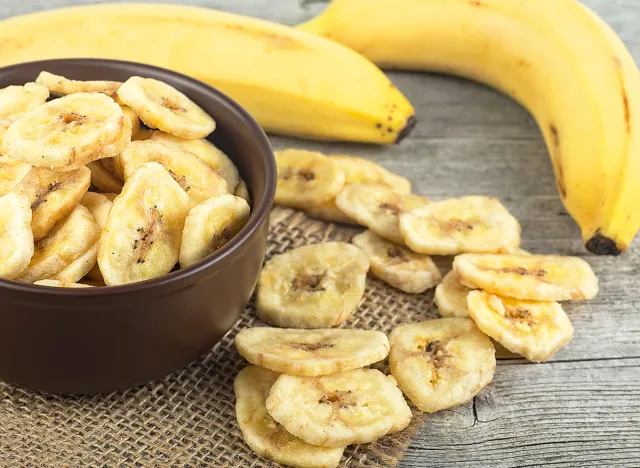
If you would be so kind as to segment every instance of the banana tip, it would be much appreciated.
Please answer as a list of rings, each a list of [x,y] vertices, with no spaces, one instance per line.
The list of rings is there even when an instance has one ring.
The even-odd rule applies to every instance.
[[[586,246],[587,250],[595,254],[600,255],[619,255],[624,250],[619,247],[614,240],[610,238],[597,233],[587,241]]]
[[[409,136],[412,131],[416,125],[417,121],[416,117],[413,115],[408,118],[406,123],[404,127],[399,133],[395,143],[399,143],[400,142],[408,136]]]

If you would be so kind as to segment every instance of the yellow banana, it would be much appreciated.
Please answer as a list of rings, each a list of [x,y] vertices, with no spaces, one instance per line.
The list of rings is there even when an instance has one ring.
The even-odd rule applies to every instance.
[[[137,61],[176,70],[211,84],[235,99],[251,113],[267,131],[321,139],[335,139],[387,144],[395,142],[409,132],[415,121],[411,105],[378,68],[360,55],[337,43],[278,24],[209,9],[176,5],[148,4],[101,4],[46,11],[0,21],[0,65],[50,58],[75,57],[94,57]]]
[[[598,254],[617,254],[626,249],[640,227],[640,182],[640,74],[634,61],[622,42],[608,25],[576,0],[333,0],[327,10],[299,28],[337,41],[352,48],[383,67],[434,71],[457,75],[483,82],[504,92],[526,107],[537,120],[551,156],[560,195],[568,211],[580,226],[587,249]]]

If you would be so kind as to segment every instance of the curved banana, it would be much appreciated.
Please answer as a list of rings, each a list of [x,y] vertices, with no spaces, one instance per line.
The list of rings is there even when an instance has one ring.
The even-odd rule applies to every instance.
[[[551,156],[560,195],[568,211],[580,226],[587,249],[598,254],[617,254],[626,249],[640,227],[640,182],[640,74],[634,61],[622,42],[608,25],[576,0],[334,0],[324,13],[299,27],[347,45],[383,67],[433,71],[457,75],[483,82],[508,94],[530,111],[539,125]]]
[[[396,142],[409,132],[415,122],[413,107],[379,69],[368,60],[344,46],[285,26],[261,20],[203,8],[160,4],[101,4],[40,12],[0,21],[0,65],[50,58],[75,57],[94,57],[135,61],[172,69],[209,83],[235,99],[249,111],[267,131],[320,139],[334,139],[387,144]]]

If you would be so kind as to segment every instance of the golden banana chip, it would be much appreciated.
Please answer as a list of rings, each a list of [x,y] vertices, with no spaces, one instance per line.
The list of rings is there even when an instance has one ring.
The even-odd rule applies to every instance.
[[[340,242],[330,242],[300,247],[274,257],[265,264],[258,283],[256,309],[260,318],[277,326],[295,328],[326,328],[340,324],[352,315],[364,293],[369,262],[367,256],[355,246]]]
[[[120,156],[124,167],[125,180],[131,177],[138,168],[149,162],[156,162],[161,164],[189,196],[192,208],[212,197],[228,193],[226,181],[212,168],[206,162],[189,152],[181,149],[176,146],[168,145],[158,141],[150,140],[132,142]]]
[[[154,132],[154,130],[147,128],[143,128],[141,127],[139,131],[135,134],[132,136],[132,140],[135,141],[142,141],[146,140],[151,139],[152,136]]]
[[[76,93],[51,101],[25,113],[10,125],[2,141],[2,151],[14,159],[34,166],[65,171],[74,170],[98,158],[116,156],[131,138],[131,122],[123,113],[119,105],[106,95],[98,93]]]
[[[394,378],[374,369],[356,369],[318,377],[305,377],[280,375],[270,390],[266,403],[266,408],[270,415],[290,433],[314,445],[325,447],[342,447],[346,445],[371,442],[389,433],[397,432],[407,427],[411,420],[412,414]]]
[[[15,85],[9,86],[0,90],[0,121],[6,121],[10,124],[26,112],[28,112],[44,104],[49,96],[49,92],[47,88],[35,83],[27,83],[22,86]]]
[[[411,193],[411,184],[409,180],[393,173],[373,162],[364,158],[360,157],[345,155],[331,155],[330,157],[345,174],[347,183],[378,183],[387,186],[396,192],[401,193]]]
[[[119,197],[119,193],[102,193],[109,201],[114,202],[117,197],[118,195]]]
[[[345,175],[331,159],[321,153],[294,149],[275,151],[278,176],[275,203],[281,205],[304,209],[313,206],[321,205],[333,199],[345,185]]]
[[[142,281],[164,275],[170,272],[178,260],[183,227],[189,208],[189,197],[161,164],[150,162],[143,165],[127,180],[121,193],[115,200],[111,209],[101,238],[98,256],[98,263],[106,284],[110,286]]]
[[[391,349],[389,359],[391,371],[403,392],[421,411],[431,413],[462,404],[470,400],[492,381],[496,364],[494,348],[490,340],[474,323],[471,319],[455,317],[432,320],[397,327],[390,335]]]
[[[479,196],[468,196],[434,202],[424,207],[406,212],[400,216],[400,231],[407,246],[417,252],[434,255],[453,255],[465,252],[505,252],[520,245],[520,226],[518,222],[497,199]]]
[[[118,90],[118,97],[125,104],[132,108],[144,123],[149,127],[158,129],[184,139],[199,139],[206,138],[215,128],[215,121],[189,98],[178,90],[167,84],[151,78],[144,78],[135,76],[128,79]]]
[[[12,191],[14,188],[24,177],[31,169],[31,166],[27,164],[18,162],[6,156],[0,155],[0,197]]]
[[[235,338],[235,346],[239,353],[251,363],[289,375],[308,376],[312,377],[331,374],[336,372],[360,368],[382,360],[388,355],[389,343],[385,334],[375,331],[352,329],[327,329],[321,330],[283,329],[264,327],[256,327],[242,330]]]
[[[69,79],[63,76],[56,75],[46,71],[42,71],[36,79],[36,83],[45,87],[55,96],[63,96],[78,93],[102,93],[107,95],[112,98],[116,98],[118,90],[122,84],[121,82],[109,81],[82,81]]]
[[[248,205],[251,205],[251,198],[246,184],[244,180],[242,179],[241,178],[234,192],[234,195],[243,199],[247,202]]]
[[[399,245],[381,238],[371,231],[366,231],[353,237],[352,243],[365,252],[370,260],[372,274],[381,279],[393,287],[402,291],[415,294],[423,292],[438,285],[442,279],[441,273],[430,256],[415,253]]]
[[[522,356],[531,361],[538,362],[547,361],[561,348],[571,341],[573,337],[573,328],[569,319],[558,302],[532,301],[501,297],[482,291],[471,291],[468,297],[468,305],[471,316],[481,330],[509,350]]]
[[[0,197],[0,278],[12,279],[19,275],[28,266],[34,252],[34,243],[31,228],[32,213],[29,201],[24,195],[10,193]]]
[[[268,414],[265,404],[266,399],[272,386],[280,374],[255,366],[248,366],[239,373],[234,382],[234,388],[236,399],[236,417],[244,439],[252,450],[261,455],[287,466],[306,468],[333,468],[338,466],[343,453],[344,447],[330,448],[314,446],[290,434]]]
[[[446,274],[441,284],[437,286],[435,291],[434,300],[442,317],[470,317],[467,305],[467,296],[471,289],[461,284],[454,270]]]
[[[48,169],[33,167],[14,188],[15,192],[25,195],[29,201],[33,212],[32,223],[33,236],[36,241],[45,237],[58,221],[63,218],[75,208],[82,197],[87,191],[90,185],[91,173],[85,166],[73,171],[63,172],[55,172]]]
[[[89,210],[102,231],[104,230],[108,216],[112,206],[112,201],[104,194],[100,194],[92,192],[88,192],[82,197],[81,204]],[[97,264],[97,251],[100,245],[96,245],[96,260],[93,267],[88,271],[87,275],[91,278],[98,281],[103,281],[103,277]]]
[[[368,228],[380,236],[399,244],[405,245],[399,227],[399,216],[406,211],[427,205],[429,200],[418,195],[397,193],[384,185],[378,184],[347,184],[336,198],[336,204],[340,210],[360,224]]]
[[[358,225],[355,221],[342,212],[337,206],[334,199],[332,199],[319,205],[308,207],[305,211],[308,215],[314,218],[328,222],[350,225]]]
[[[132,138],[139,133],[140,129],[140,120],[138,116],[133,109],[125,105],[121,105],[122,110],[125,115],[131,120],[132,126]]]
[[[456,257],[453,263],[453,268],[462,283],[498,295],[523,299],[546,301],[580,300],[591,299],[597,295],[599,289],[597,277],[587,262],[576,257],[533,255],[514,255],[464,254]]]
[[[94,287],[91,285],[78,283],[48,279],[37,281],[32,284],[36,285],[53,287],[66,288],[87,288]]]
[[[123,182],[113,176],[111,172],[106,169],[101,163],[101,161],[95,161],[90,163],[86,166],[90,171],[90,180],[92,185],[103,192],[120,192],[123,186]]]
[[[96,266],[99,243],[97,240],[89,249],[74,260],[66,267],[52,278],[59,281],[71,283],[76,283],[91,271]]]
[[[124,182],[124,169],[122,163],[121,157],[122,156],[118,155],[111,158],[103,158],[95,162],[102,166],[109,174],[113,178],[121,182]]]

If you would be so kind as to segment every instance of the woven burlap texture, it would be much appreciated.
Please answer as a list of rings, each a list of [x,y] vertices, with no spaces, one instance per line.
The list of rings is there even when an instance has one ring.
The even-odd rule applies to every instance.
[[[251,303],[232,330],[207,354],[186,368],[175,373],[162,380],[122,392],[84,397],[49,395],[29,391],[0,383],[0,466],[60,467],[65,466],[157,466],[273,467],[277,465],[253,453],[244,442],[235,419],[233,381],[237,372],[248,364],[236,353],[233,339],[239,330],[264,324],[256,318],[254,309]],[[391,288],[375,278],[369,277],[365,296],[356,313],[344,326],[348,327],[379,330],[388,333],[397,325],[435,317],[431,294],[408,295]],[[277,208],[272,211],[267,257],[304,245],[334,240],[349,240],[355,230],[313,220],[296,211]],[[414,411],[412,425],[401,433],[384,437],[375,443],[349,447],[345,452],[340,467],[394,467],[402,457],[417,429],[426,417]]]

